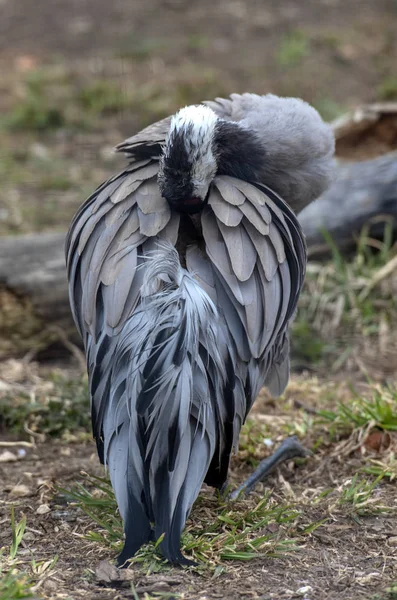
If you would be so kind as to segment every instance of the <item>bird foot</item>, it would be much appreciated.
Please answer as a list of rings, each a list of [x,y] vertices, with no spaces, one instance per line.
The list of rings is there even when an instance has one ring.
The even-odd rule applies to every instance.
[[[281,463],[296,457],[306,457],[312,454],[312,452],[301,445],[296,436],[292,436],[284,440],[274,453],[269,457],[263,459],[253,473],[248,477],[246,481],[230,494],[229,499],[235,500],[243,493],[246,495],[252,491],[258,482],[264,479]]]

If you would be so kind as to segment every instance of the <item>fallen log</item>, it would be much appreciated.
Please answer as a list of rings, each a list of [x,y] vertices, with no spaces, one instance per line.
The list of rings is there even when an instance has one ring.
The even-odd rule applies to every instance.
[[[70,339],[79,341],[72,320],[68,300],[64,252],[64,243],[65,233],[46,233],[44,234],[32,234],[0,239],[0,358],[24,354],[33,350],[38,351],[60,341],[64,334]]]
[[[339,249],[345,252],[355,249],[358,238],[364,225],[368,224],[368,233],[371,237],[382,239],[386,221],[390,223],[395,233],[397,233],[397,153],[391,153],[372,160],[340,165],[337,170],[336,178],[332,186],[320,198],[309,205],[299,213],[298,218],[305,233],[310,258],[317,260],[330,255],[330,246],[325,242],[324,229],[328,232]]]

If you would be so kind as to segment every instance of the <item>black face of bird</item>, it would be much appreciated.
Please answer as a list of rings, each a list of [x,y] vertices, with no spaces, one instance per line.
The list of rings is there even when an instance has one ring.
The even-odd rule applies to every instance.
[[[174,210],[191,214],[200,212],[206,204],[211,183],[216,175],[229,175],[246,181],[255,182],[261,180],[261,173],[266,161],[266,151],[255,133],[235,122],[222,120],[208,106],[189,106],[181,110],[172,118],[169,131],[160,161],[158,177],[159,188],[163,196]]]
[[[172,208],[180,212],[191,214],[200,212],[206,204],[211,183],[217,172],[217,161],[215,149],[215,136],[218,119],[214,112],[209,108],[204,106],[189,106],[178,112],[172,119],[169,132],[160,162],[158,179],[160,191]]]

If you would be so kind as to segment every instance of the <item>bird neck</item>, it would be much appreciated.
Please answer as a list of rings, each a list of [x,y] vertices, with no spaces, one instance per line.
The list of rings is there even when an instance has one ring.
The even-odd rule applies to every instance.
[[[219,119],[216,125],[213,145],[215,153],[217,157],[217,175],[229,175],[245,181],[252,182],[260,180],[260,176],[263,169],[266,158],[266,152],[261,142],[255,133],[234,122]]]

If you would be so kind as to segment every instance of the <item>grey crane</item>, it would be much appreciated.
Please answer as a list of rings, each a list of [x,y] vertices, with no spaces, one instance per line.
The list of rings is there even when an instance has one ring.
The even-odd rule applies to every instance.
[[[159,547],[170,563],[188,563],[180,550],[183,527],[203,482],[220,489],[226,484],[230,455],[237,448],[240,429],[262,385],[276,396],[282,393],[289,379],[289,351],[288,330],[304,279],[306,254],[303,234],[294,214],[319,195],[329,183],[334,145],[333,133],[312,107],[298,99],[235,93],[228,98],[183,108],[175,115],[150,126],[117,146],[130,160],[125,170],[101,185],[76,213],[67,236],[66,251],[72,313],[84,342],[89,378],[93,432],[101,462],[107,466],[125,530],[125,546],[117,561],[121,565],[145,543],[164,535]],[[271,464],[302,451],[293,441],[280,449]],[[270,467],[266,462],[243,487],[248,491]]]

